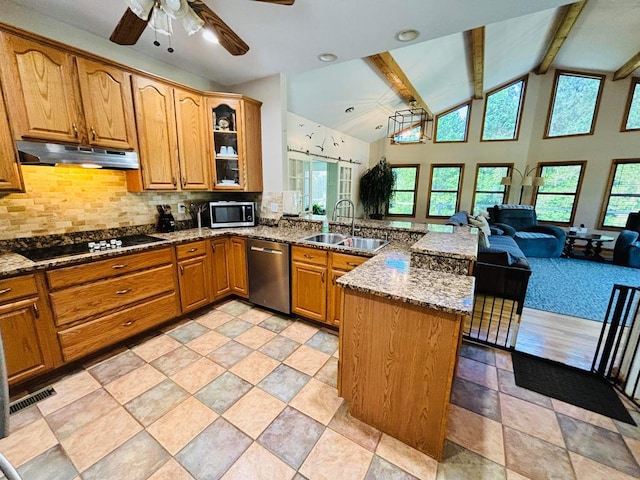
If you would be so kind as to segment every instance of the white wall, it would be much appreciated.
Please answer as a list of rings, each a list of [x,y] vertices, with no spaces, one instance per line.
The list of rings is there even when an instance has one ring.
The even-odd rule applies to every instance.
[[[1,22],[26,30],[111,60],[127,66],[151,73],[197,89],[212,91],[222,91],[221,87],[216,83],[147,56],[142,55],[127,47],[116,45],[107,39],[92,34],[67,24],[45,16],[6,0],[0,0]],[[78,2],[78,8],[82,8],[82,2]]]
[[[480,142],[485,99],[472,102],[468,142],[435,144],[429,140],[426,144],[410,145],[390,145],[388,139],[382,139],[371,145],[371,158],[374,163],[383,155],[393,164],[418,163],[420,167],[416,216],[416,221],[425,221],[430,169],[432,163],[465,163],[460,210],[470,210],[474,185],[476,165],[480,163],[513,163],[521,171],[527,166],[531,167],[542,161],[586,160],[587,164],[575,219],[576,224],[584,223],[591,230],[597,225],[612,159],[640,157],[640,132],[619,132],[630,85],[630,79],[613,82],[609,76],[605,83],[594,135],[549,139],[542,139],[545,126],[555,72],[550,70],[545,76],[529,75],[519,139],[515,141]],[[517,203],[520,193],[520,187],[515,185],[511,189],[509,202]],[[530,188],[526,188],[522,203],[528,203]],[[517,173],[514,177],[514,183],[520,182]]]

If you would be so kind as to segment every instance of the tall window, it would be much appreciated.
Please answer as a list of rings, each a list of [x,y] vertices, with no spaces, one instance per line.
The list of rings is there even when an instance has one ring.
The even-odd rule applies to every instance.
[[[435,143],[445,142],[467,142],[469,118],[470,118],[471,102],[466,103],[455,107],[441,114],[437,115],[436,121]]]
[[[291,158],[289,161],[289,188],[300,192],[302,199],[302,208],[303,212],[311,212],[311,161]]]
[[[485,109],[481,141],[509,140],[517,140],[525,95],[527,76],[487,94],[485,105]]]
[[[570,225],[574,219],[586,161],[580,161],[576,162],[552,162],[539,164],[540,175],[544,180],[544,185],[538,188],[534,203],[538,220],[543,221]]]
[[[546,128],[545,138],[578,135],[589,135],[593,134],[599,101],[605,76],[601,75],[573,73],[573,72],[556,71],[553,94],[550,105],[550,111]]]
[[[632,80],[622,127],[622,131],[640,130],[640,78],[633,78]]]
[[[473,213],[477,215],[480,211],[485,211],[490,207],[499,204],[507,203],[507,195],[508,193],[507,186],[501,184],[502,177],[510,177],[513,164],[478,164],[476,172],[475,188],[473,199]]]
[[[431,169],[431,179],[429,188],[427,208],[427,217],[448,217],[454,214],[459,208],[464,164],[432,164]]]
[[[337,201],[344,199],[352,200],[353,168],[351,165],[343,165],[339,164],[338,189]],[[350,214],[350,205],[346,202],[341,204],[338,208],[337,216],[345,217]],[[333,212],[331,212],[332,216]]]
[[[397,216],[415,216],[416,195],[419,171],[419,165],[395,165],[391,167],[395,176],[395,181],[392,196],[389,203],[387,214]]]
[[[629,212],[640,211],[640,159],[632,159],[630,160],[614,160],[612,166],[607,189],[608,194],[605,200],[600,225],[603,228],[622,228],[625,226]]]

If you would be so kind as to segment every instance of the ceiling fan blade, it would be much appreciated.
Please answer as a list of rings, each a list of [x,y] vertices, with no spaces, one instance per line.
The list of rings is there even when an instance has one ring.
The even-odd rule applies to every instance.
[[[254,0],[268,3],[283,5],[293,5],[295,1],[296,0]]]
[[[128,7],[110,37],[111,41],[120,45],[134,45],[138,40],[147,25],[148,20],[143,20],[130,10]]]
[[[224,47],[230,53],[235,56],[243,55],[249,50],[249,46],[218,16],[205,4],[200,0],[190,0],[189,5],[200,18],[205,22],[205,26],[214,30],[218,38],[220,45]]]

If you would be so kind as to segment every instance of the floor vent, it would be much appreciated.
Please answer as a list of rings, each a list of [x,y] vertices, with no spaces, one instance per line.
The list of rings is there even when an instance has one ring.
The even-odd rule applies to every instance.
[[[17,412],[35,404],[38,402],[56,394],[56,393],[53,387],[47,387],[31,394],[18,401],[14,402],[9,405],[10,414],[13,414]]]

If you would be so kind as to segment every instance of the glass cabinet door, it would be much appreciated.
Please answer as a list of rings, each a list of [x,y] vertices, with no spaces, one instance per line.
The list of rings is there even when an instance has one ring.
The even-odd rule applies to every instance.
[[[211,103],[213,134],[215,189],[242,189],[244,185],[241,156],[238,127],[239,109],[239,102],[229,101],[223,103]]]

